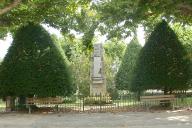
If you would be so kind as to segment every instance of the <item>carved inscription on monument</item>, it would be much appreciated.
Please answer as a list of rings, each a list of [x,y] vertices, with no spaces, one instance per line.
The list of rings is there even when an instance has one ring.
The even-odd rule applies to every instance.
[[[93,64],[94,62],[93,68],[94,66],[93,71],[93,79],[95,77],[100,78],[98,77],[102,77],[101,72],[102,65],[101,58],[102,57],[94,57],[94,61]]]
[[[101,57],[102,55],[102,45],[100,44],[95,44],[94,47],[94,57],[99,56]]]

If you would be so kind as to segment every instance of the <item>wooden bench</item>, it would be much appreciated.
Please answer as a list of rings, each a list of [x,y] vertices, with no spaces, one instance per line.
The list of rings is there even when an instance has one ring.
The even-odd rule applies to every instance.
[[[26,98],[26,105],[28,105],[29,109],[29,113],[31,113],[31,106],[34,105],[46,105],[44,106],[49,105],[55,105],[56,108],[58,108],[58,105],[63,103],[63,102],[62,98],[56,97],[49,97],[45,98]]]
[[[141,96],[140,98],[141,102],[144,102],[146,104],[144,105],[149,104],[152,102],[159,102],[161,104],[166,104],[170,103],[171,105],[174,105],[172,103],[175,99],[175,96],[173,95],[156,95],[152,96]],[[173,108],[174,110],[174,107],[172,106]]]

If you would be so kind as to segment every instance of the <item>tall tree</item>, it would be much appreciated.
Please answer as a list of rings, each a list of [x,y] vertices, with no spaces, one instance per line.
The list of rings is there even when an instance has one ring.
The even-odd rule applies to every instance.
[[[56,42],[60,45],[64,52],[70,63],[70,69],[72,73],[73,87],[75,88],[76,92],[77,95],[81,95],[86,96],[90,95],[90,88],[89,88],[91,83],[90,76],[90,55],[85,54],[83,50],[84,50],[83,46],[84,46],[81,39],[76,38],[75,39],[73,35],[66,35],[62,38],[58,39],[55,38]]]
[[[90,77],[90,56],[87,55],[83,53],[77,53],[77,52],[71,56],[71,67],[73,75],[73,80],[76,87],[76,94],[85,96],[89,96],[90,94],[90,86],[91,82]]]
[[[138,58],[139,53],[141,49],[142,48],[137,39],[138,38],[133,38],[131,42],[127,45],[127,49],[126,49],[124,57],[122,60],[122,62],[118,71],[116,75],[115,84],[116,82],[116,87],[120,90],[129,90],[131,86],[131,84],[132,78],[134,74],[134,70],[136,65],[136,61]]]
[[[174,90],[178,90],[187,89],[188,87],[187,83],[189,76],[189,62],[186,56],[187,55],[185,50],[181,43],[174,32],[169,26],[166,21],[163,21],[157,25],[154,30],[151,34],[145,45],[141,51],[139,57],[137,64],[136,70],[136,74],[132,82],[132,90],[135,91],[139,91],[149,89],[159,89],[163,90],[166,95],[169,91],[170,93]]]
[[[61,53],[57,45],[54,43],[46,30],[43,29],[42,26],[31,23],[20,28],[17,32],[15,36],[12,44],[8,51],[8,52],[3,61],[1,66],[0,79],[0,90],[1,95],[6,96],[31,96],[35,95],[40,97],[59,96],[66,96],[72,94],[72,85],[70,73],[64,57]]]
[[[107,91],[113,100],[114,99],[118,97],[117,87],[116,89],[115,82],[115,76],[119,67],[125,51],[126,47],[126,46],[125,42],[121,41],[116,38],[113,38],[105,43],[104,46],[105,53],[104,56],[104,63],[105,75],[106,81]]]

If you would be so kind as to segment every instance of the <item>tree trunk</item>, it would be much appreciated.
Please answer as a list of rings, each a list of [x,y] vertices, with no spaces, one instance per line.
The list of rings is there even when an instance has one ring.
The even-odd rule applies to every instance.
[[[168,88],[166,87],[164,87],[164,95],[167,95],[168,93]]]
[[[18,103],[19,107],[18,105],[19,109],[24,110],[22,109],[26,109],[26,97],[24,96],[20,96],[19,99]]]
[[[6,112],[10,112],[14,110],[15,108],[15,98],[10,96],[6,97]]]
[[[137,93],[137,100],[140,101],[141,92],[140,89]]]
[[[170,100],[166,101],[168,100],[162,100],[161,102],[163,103],[160,103],[160,106],[165,107],[170,107],[171,105],[171,104]],[[164,95],[167,95],[169,90],[171,92],[173,92],[166,87],[164,87]]]

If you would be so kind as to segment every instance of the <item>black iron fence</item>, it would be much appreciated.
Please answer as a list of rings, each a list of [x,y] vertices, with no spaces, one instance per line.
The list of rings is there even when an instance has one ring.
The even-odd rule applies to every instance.
[[[157,100],[147,101],[148,102],[141,101],[137,95],[133,94],[128,94],[124,95],[118,95],[120,96],[114,99],[109,96],[98,95],[96,96],[86,96],[88,97],[80,96],[76,96],[64,98],[60,97],[58,97],[63,102],[59,103],[53,102],[37,99],[34,103],[29,105],[29,104],[20,105],[17,98],[14,101],[14,106],[11,111],[22,112],[29,112],[29,108],[30,108],[30,112],[34,113],[37,112],[67,112],[108,112],[129,111],[143,111],[154,110],[171,109],[192,108],[192,94],[175,94],[175,99],[170,101],[170,106],[166,107],[165,107],[161,105],[161,101]],[[6,112],[10,110],[6,104],[6,102],[1,99],[0,100],[0,112]],[[153,94],[154,97],[156,95],[154,94]]]

